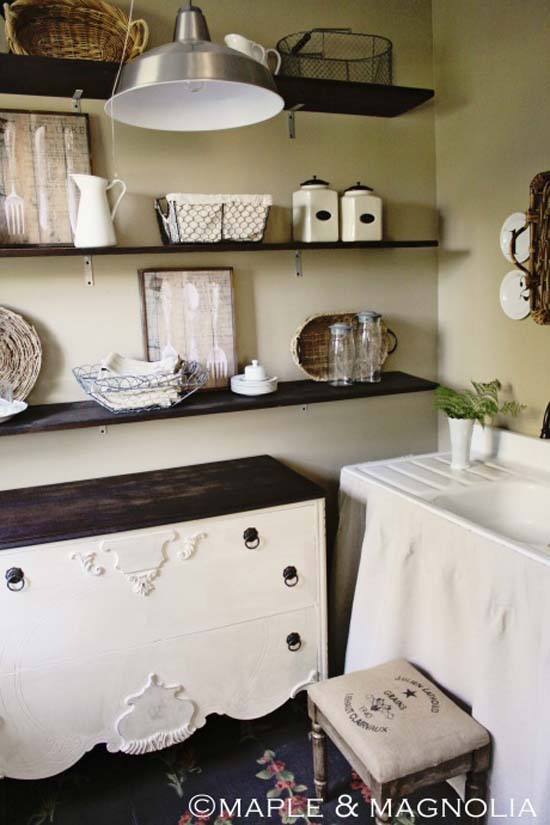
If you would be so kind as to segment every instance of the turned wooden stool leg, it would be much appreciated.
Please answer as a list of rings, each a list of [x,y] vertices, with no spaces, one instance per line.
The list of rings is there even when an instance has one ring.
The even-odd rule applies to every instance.
[[[376,825],[388,825],[389,822],[390,824],[390,816],[387,814],[379,812],[375,814],[375,821]]]
[[[465,804],[474,800],[480,800],[486,803],[487,793],[487,771],[474,771],[469,772],[466,777],[465,794]],[[471,823],[477,823],[481,825],[485,822],[485,817],[481,818],[484,807],[481,803],[475,804],[470,804],[468,807],[469,818],[466,820]]]
[[[325,734],[321,727],[316,721],[312,721],[312,730],[311,735],[313,754],[314,782],[316,797],[324,802],[327,794],[327,765],[326,742]]]
[[[388,799],[385,794],[376,789],[372,788],[371,787],[372,799],[375,804],[374,807],[374,816],[376,825],[388,825],[391,821],[390,812],[386,814]],[[390,807],[390,811],[391,813],[391,805]]]

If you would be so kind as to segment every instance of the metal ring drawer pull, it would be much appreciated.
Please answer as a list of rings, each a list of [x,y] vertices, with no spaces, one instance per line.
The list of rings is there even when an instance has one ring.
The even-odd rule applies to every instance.
[[[299,651],[302,646],[302,641],[299,633],[293,632],[288,635],[286,641],[288,648],[291,652],[295,652]]]
[[[246,547],[253,550],[258,548],[260,544],[260,538],[257,529],[253,527],[247,528],[244,532],[243,537]]]
[[[24,573],[21,568],[13,567],[6,571],[5,576],[7,587],[10,591],[16,592],[22,590],[25,585]]]
[[[287,587],[295,587],[299,581],[299,577],[295,566],[288,566],[284,569],[283,574],[284,582]]]

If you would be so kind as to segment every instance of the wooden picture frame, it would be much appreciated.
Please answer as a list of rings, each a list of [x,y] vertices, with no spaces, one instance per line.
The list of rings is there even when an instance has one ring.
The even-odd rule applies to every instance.
[[[87,114],[11,109],[0,109],[0,246],[67,246],[73,242],[76,225],[79,196],[78,189],[70,177],[71,173],[91,174],[91,160],[89,119]]]
[[[139,271],[143,334],[145,357],[151,361],[159,360],[166,348],[176,351],[183,360],[196,361],[208,369],[209,377],[204,389],[227,388],[230,379],[237,371],[233,275],[233,269],[228,267],[192,268],[181,267],[166,269],[147,269]]]

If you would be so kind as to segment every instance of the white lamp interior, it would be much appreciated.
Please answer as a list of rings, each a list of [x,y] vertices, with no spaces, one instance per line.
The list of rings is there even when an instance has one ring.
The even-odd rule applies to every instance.
[[[116,95],[106,103],[106,112],[117,120],[127,124],[151,129],[173,131],[200,131],[230,129],[266,120],[278,114],[283,108],[284,102],[281,96],[267,89],[251,84],[216,80],[198,81],[181,80],[154,84],[131,89]]]

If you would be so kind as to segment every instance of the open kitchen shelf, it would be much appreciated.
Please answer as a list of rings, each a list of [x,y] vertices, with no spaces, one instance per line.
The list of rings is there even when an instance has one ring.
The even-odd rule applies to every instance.
[[[285,102],[285,108],[303,111],[386,117],[395,117],[415,108],[434,96],[434,91],[430,89],[326,80],[277,76],[275,80],[279,91]],[[90,60],[76,60],[0,54],[0,93],[72,98],[76,90],[82,90],[83,98],[104,100],[110,97],[118,67],[117,63],[106,63]]]
[[[0,247],[0,258],[75,256],[85,257],[99,255],[164,254],[176,254],[202,252],[242,252],[289,250],[329,249],[413,248],[438,247],[438,240],[403,240],[399,241],[383,240],[381,241],[351,242],[319,242],[307,243],[290,241],[277,243],[231,242],[164,245],[139,247],[125,246],[90,248],[77,248],[73,246],[49,246],[31,245]]]
[[[28,410],[0,426],[0,436],[5,436],[114,425],[127,423],[254,410],[374,397],[389,395],[430,391],[437,386],[434,382],[398,371],[384,373],[380,383],[370,384],[355,384],[349,387],[333,387],[327,384],[307,380],[280,382],[278,392],[268,395],[252,397],[236,395],[229,390],[206,390],[195,394],[178,406],[165,410],[118,414],[111,413],[92,401],[74,402],[31,406]]]

